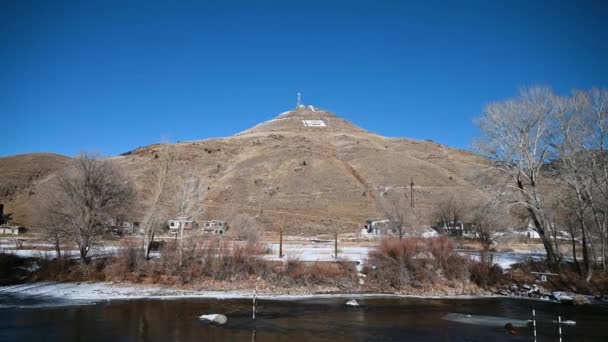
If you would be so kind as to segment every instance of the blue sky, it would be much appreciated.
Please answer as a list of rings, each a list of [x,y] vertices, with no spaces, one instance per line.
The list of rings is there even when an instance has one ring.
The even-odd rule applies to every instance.
[[[125,1],[43,1],[7,0],[0,2],[0,115],[3,137],[0,147],[0,156],[32,152],[52,152],[73,155],[84,149],[112,155],[157,142],[165,135],[174,141],[229,136],[295,106],[297,91],[304,93],[304,102],[332,111],[364,128],[386,136],[431,139],[450,146],[468,148],[477,131],[472,121],[488,102],[512,97],[522,85],[547,84],[562,94],[573,88],[608,87],[608,1],[589,1],[422,1],[418,4],[402,1]]]

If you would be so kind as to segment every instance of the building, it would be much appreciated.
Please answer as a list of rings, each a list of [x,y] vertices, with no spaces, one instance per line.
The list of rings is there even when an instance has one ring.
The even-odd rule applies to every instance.
[[[454,222],[453,220],[449,222],[437,222],[433,228],[439,233],[442,234],[446,234],[450,236],[457,237],[475,237],[476,235],[472,224],[459,221]]]
[[[225,233],[226,229],[226,225],[225,221],[216,220],[213,220],[209,221],[203,221],[202,224],[202,228],[204,233],[213,234],[223,235]]]
[[[0,226],[0,235],[19,235],[24,233],[28,230],[24,227],[20,226]]]
[[[529,227],[523,228],[515,229],[515,233],[523,237],[530,239],[540,239],[540,234],[531,226],[527,226]]]
[[[178,231],[182,229],[185,230],[192,230],[197,228],[198,226],[196,222],[190,217],[177,217],[173,219],[172,219],[167,222],[169,230],[172,231]]]
[[[368,219],[365,224],[361,232],[361,237],[380,237],[386,235],[390,233],[390,219]]]
[[[111,230],[112,234],[117,235],[130,235],[139,232],[140,228],[140,222],[117,221],[116,223],[111,226]]]

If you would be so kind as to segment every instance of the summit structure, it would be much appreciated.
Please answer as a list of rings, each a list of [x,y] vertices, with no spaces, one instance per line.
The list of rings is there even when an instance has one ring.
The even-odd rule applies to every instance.
[[[328,132],[361,133],[366,131],[339,117],[334,113],[321,109],[316,108],[311,105],[300,105],[292,110],[284,112],[272,119],[261,123],[243,132],[238,135],[256,133],[281,132],[287,132],[309,134]]]

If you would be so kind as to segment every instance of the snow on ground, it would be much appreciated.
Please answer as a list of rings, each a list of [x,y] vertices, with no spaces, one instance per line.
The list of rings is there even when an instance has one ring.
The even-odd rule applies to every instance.
[[[39,282],[0,287],[0,299],[3,296],[15,296],[31,298],[62,298],[70,300],[87,300],[94,301],[114,299],[164,298],[190,297],[213,298],[240,298],[250,296],[250,294],[234,291],[207,291],[185,290],[156,286],[136,285],[124,285],[109,283],[84,282],[78,283]]]
[[[301,261],[335,261],[334,254],[335,251],[333,242],[329,243],[323,243],[318,245],[307,245],[283,244],[283,259],[279,259],[279,244],[271,244],[272,254],[265,255],[264,258],[268,260],[286,260],[290,258],[296,258]],[[342,247],[338,246],[338,258],[353,261],[362,262],[367,259],[369,251],[373,247],[346,246]]]
[[[499,265],[503,269],[508,269],[514,264],[523,262],[528,260],[532,260],[536,261],[544,259],[547,256],[543,250],[518,250],[520,251],[506,252],[491,252],[492,259],[493,263]],[[473,260],[480,260],[480,253],[476,251],[460,251],[459,254],[470,257]]]
[[[279,247],[278,243],[269,244],[273,252],[262,257],[267,260],[286,260],[293,258],[303,261],[309,262],[320,261],[334,261],[334,243],[333,241],[313,244],[307,244],[283,243],[283,258],[279,259],[278,255]],[[525,261],[530,259],[535,260],[540,260],[544,258],[545,254],[544,250],[518,250],[511,252],[492,252],[493,261],[504,269],[510,268],[513,264]],[[10,244],[5,240],[0,240],[0,252],[9,253],[24,257],[37,257],[49,259],[54,258],[56,254],[51,245],[45,244],[39,244],[33,245],[27,244],[21,249],[14,249],[14,244]],[[374,248],[367,246],[342,246],[338,244],[338,258],[355,262],[363,263],[368,258],[369,252]],[[94,258],[109,256],[118,252],[123,247],[115,246],[99,246],[92,249],[88,254]],[[461,255],[469,257],[474,260],[479,260],[479,252],[473,251],[459,251]],[[78,250],[63,250],[62,254],[74,258],[80,257]],[[160,252],[152,252],[151,257],[158,257]]]
[[[56,257],[56,252],[53,245],[39,244],[34,245],[26,244],[20,249],[15,249],[15,245],[13,244],[9,246],[0,245],[0,252],[16,255],[22,257],[34,257],[46,259],[51,259]],[[108,256],[115,254],[121,249],[121,247],[115,246],[95,246],[89,251],[89,256],[93,258]],[[79,251],[74,249],[62,250],[61,252],[63,256],[67,256],[71,258],[75,258],[79,257]]]
[[[53,282],[39,282],[9,286],[0,286],[0,308],[16,307],[59,306],[93,304],[103,301],[114,300],[147,299],[168,299],[191,298],[226,299],[236,299],[251,298],[255,294],[251,291],[224,291],[186,290],[149,285],[121,284],[102,282],[61,283]],[[462,299],[485,298],[490,296],[463,295],[457,296],[423,296],[388,294],[301,294],[297,295],[281,294],[257,294],[258,299],[288,300],[318,298],[369,298],[392,297],[433,298],[457,298]],[[28,301],[35,300],[27,305]]]

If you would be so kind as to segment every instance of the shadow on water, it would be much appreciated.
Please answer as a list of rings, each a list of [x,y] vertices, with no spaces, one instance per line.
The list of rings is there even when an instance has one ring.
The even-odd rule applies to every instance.
[[[384,341],[400,340],[417,341],[531,341],[532,328],[520,327],[510,333],[490,319],[490,324],[472,324],[443,319],[449,314],[475,315],[475,320],[485,316],[500,317],[495,322],[529,320],[533,307],[537,312],[539,340],[557,340],[557,326],[552,322],[559,314],[564,319],[577,321],[576,326],[563,326],[564,341],[608,341],[608,306],[573,307],[552,303],[505,299],[441,299],[389,298],[359,299],[360,307],[345,307],[346,298],[303,299],[295,300],[259,300],[257,320],[251,319],[251,300],[189,299],[171,299],[125,300],[83,305],[45,298],[23,298],[2,296],[0,300],[0,341],[11,341],[215,341]],[[198,316],[209,313],[223,313],[229,318],[226,326],[213,326],[198,320]]]

